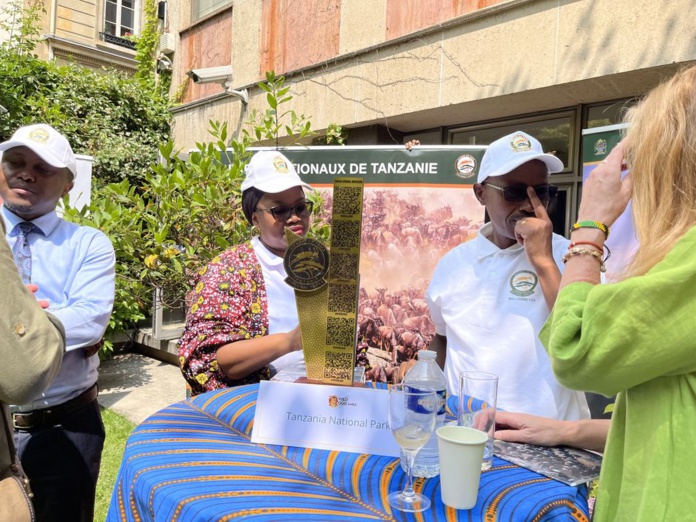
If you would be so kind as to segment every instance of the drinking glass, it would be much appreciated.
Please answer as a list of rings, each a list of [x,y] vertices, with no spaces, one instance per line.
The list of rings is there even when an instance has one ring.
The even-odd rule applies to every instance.
[[[413,490],[412,468],[416,455],[429,439],[435,427],[439,402],[438,397],[434,390],[422,389],[416,389],[404,384],[392,385],[389,391],[389,419],[391,431],[405,458],[407,470],[407,483],[403,491],[390,493],[387,498],[391,507],[399,510],[409,512],[420,512],[429,508],[431,504],[430,500]]]
[[[497,398],[498,377],[493,374],[477,371],[464,371],[459,373],[459,389],[458,422],[460,426],[471,427],[487,433],[488,439],[484,451],[482,466],[482,470],[490,469],[492,465],[494,443],[495,417]]]

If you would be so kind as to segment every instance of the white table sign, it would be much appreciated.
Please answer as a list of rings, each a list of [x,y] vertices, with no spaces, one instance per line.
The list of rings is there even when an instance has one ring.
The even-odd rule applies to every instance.
[[[393,438],[388,422],[389,394],[387,390],[269,381],[260,381],[251,441],[257,443],[293,446],[398,457],[401,451]]]

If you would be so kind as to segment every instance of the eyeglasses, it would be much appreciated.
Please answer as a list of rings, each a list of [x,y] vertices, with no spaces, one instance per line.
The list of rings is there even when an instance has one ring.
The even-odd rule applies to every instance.
[[[263,211],[271,213],[271,214],[276,221],[284,222],[291,218],[293,213],[302,219],[309,217],[313,209],[313,203],[310,201],[305,201],[292,207],[284,206],[277,206],[270,208],[257,208],[256,211]]]
[[[503,192],[503,197],[505,201],[512,202],[522,202],[528,199],[527,190],[528,186],[523,184],[510,185],[502,187],[487,182],[483,182],[484,185],[494,188],[499,191]],[[534,191],[541,202],[549,202],[558,194],[558,187],[550,184],[543,184],[534,186],[533,187]]]

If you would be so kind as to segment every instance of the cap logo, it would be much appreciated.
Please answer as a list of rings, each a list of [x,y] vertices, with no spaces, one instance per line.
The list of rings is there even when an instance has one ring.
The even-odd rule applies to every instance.
[[[463,178],[467,178],[473,175],[477,165],[476,160],[473,156],[468,154],[465,154],[458,157],[456,161],[456,176]]]
[[[275,169],[277,173],[284,174],[288,174],[289,170],[288,166],[285,160],[281,157],[278,156],[273,159],[273,164]]]
[[[30,140],[44,144],[48,142],[50,138],[49,134],[46,130],[42,128],[38,128],[31,131],[29,135]]]
[[[530,141],[524,136],[520,134],[517,134],[511,138],[510,144],[514,152],[524,152],[532,150],[532,146]]]

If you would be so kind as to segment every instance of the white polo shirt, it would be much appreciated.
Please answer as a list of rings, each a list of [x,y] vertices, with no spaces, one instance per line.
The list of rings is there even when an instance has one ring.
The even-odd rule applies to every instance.
[[[276,255],[268,250],[260,241],[257,236],[251,239],[251,244],[261,266],[267,297],[269,324],[269,334],[286,333],[298,326],[299,322],[294,290],[284,282],[287,275],[283,263],[283,258]],[[288,365],[304,361],[303,350],[298,350],[282,356],[269,364],[277,371]]]
[[[529,262],[523,247],[517,244],[502,250],[487,238],[492,233],[492,226],[489,222],[479,230],[477,237],[456,247],[445,255],[437,265],[426,294],[426,298],[437,333],[447,337],[447,353],[445,369],[450,393],[458,394],[458,373],[465,370],[479,370],[499,375],[498,407],[505,410],[520,412],[567,420],[576,420],[590,417],[584,393],[569,390],[561,386],[554,377],[548,356],[537,335],[548,317],[549,312],[537,275]],[[553,252],[557,265],[563,270],[562,256],[567,251],[568,239],[553,234]]]

